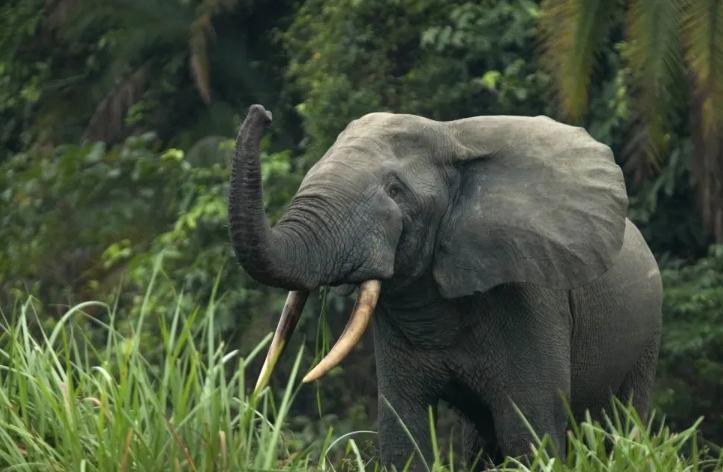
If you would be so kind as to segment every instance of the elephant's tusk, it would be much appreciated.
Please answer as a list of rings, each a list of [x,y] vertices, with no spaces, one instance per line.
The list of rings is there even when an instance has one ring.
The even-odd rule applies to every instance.
[[[258,394],[268,383],[271,374],[279,358],[287,344],[296,326],[303,309],[309,293],[308,291],[290,291],[284,306],[280,319],[256,384],[254,391],[254,395]]]
[[[309,383],[320,378],[343,360],[360,340],[368,325],[378,300],[381,289],[381,283],[377,280],[370,280],[360,284],[356,303],[348,322],[340,337],[327,355],[303,378],[302,383]]]

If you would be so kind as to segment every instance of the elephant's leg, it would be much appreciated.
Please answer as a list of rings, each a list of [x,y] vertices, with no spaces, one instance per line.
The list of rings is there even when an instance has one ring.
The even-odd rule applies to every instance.
[[[567,294],[562,291],[553,291],[525,285],[510,285],[493,291],[489,310],[494,310],[496,323],[487,342],[493,358],[487,386],[478,386],[481,395],[487,395],[493,418],[498,445],[505,456],[529,455],[535,436],[526,425],[526,421],[539,437],[549,434],[559,454],[564,456],[567,415],[563,397],[569,400],[571,385],[571,339],[572,327]],[[526,420],[521,419],[518,408]]]
[[[467,461],[465,465],[469,470],[486,470],[487,465],[491,463],[495,463],[498,458],[498,452],[491,414],[483,424],[474,421],[462,414],[462,441],[464,448],[464,457]]]
[[[465,470],[483,470],[488,463],[495,463],[499,453],[496,441],[493,419],[490,409],[481,400],[480,396],[459,381],[453,381],[448,385],[441,398],[449,403],[459,417],[459,421],[461,425],[461,439],[455,439],[463,448],[463,457],[466,461]]]
[[[379,436],[380,454],[384,465],[394,466],[400,471],[411,459],[411,470],[425,470],[424,462],[431,466],[433,460],[431,436],[429,425],[428,413],[430,406],[436,416],[436,402],[426,401],[420,397],[396,390],[383,392],[379,391]]]
[[[464,453],[464,457],[467,461],[465,466],[471,470],[475,470],[479,469],[479,465],[483,460],[483,451],[486,450],[486,444],[474,423],[462,415],[461,426],[461,434]]]
[[[412,470],[425,470],[423,465],[424,461],[431,466],[433,460],[431,436],[429,421],[429,408],[432,407],[436,417],[436,407],[440,394],[441,386],[445,384],[447,375],[440,367],[434,351],[417,351],[388,326],[379,326],[385,323],[381,316],[375,318],[375,353],[377,372],[379,404],[378,413],[378,437],[382,461],[385,466],[395,466],[400,471],[412,457]]]
[[[626,376],[622,384],[617,393],[620,400],[624,402],[630,401],[642,419],[646,420],[650,404],[650,397],[654,382],[659,346],[659,339],[657,335],[635,364],[632,369]]]
[[[565,434],[567,422],[567,415],[560,394],[551,390],[539,391],[533,390],[519,390],[508,397],[506,401],[502,399],[493,409],[494,422],[497,438],[501,451],[504,456],[518,457],[530,454],[532,445],[536,445],[535,435],[541,438],[546,434],[550,436],[558,453],[564,458],[565,454]]]

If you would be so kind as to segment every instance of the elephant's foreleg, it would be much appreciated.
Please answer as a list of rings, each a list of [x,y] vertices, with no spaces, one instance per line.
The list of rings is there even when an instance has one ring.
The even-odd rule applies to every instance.
[[[561,398],[556,392],[550,390],[535,392],[531,391],[511,395],[506,401],[501,399],[499,405],[493,409],[494,420],[498,443],[502,452],[506,456],[517,457],[529,455],[532,451],[531,447],[537,444],[535,436],[541,438],[545,435],[549,435],[555,450],[561,457],[565,458],[565,434],[567,422],[567,415]]]
[[[496,315],[493,330],[494,335],[488,339],[488,347],[491,353],[493,369],[490,374],[490,386],[477,385],[480,395],[487,395],[494,420],[494,425],[498,444],[503,455],[512,456],[526,455],[531,452],[530,445],[534,443],[534,436],[529,425],[540,438],[549,433],[559,454],[564,456],[567,418],[563,397],[569,399],[571,390],[571,356],[570,339],[572,328],[567,293],[562,291],[551,291],[532,286],[520,285],[510,285],[493,291],[490,297]]]
[[[461,437],[464,453],[463,459],[466,459],[465,470],[476,471],[486,470],[488,465],[496,463],[496,459],[501,459],[498,455],[496,441],[494,434],[493,421],[491,415],[487,415],[488,411],[484,411],[485,415],[483,422],[477,421],[472,421],[469,417],[464,414],[461,415]]]
[[[431,466],[433,458],[431,438],[432,433],[429,428],[428,411],[431,406],[436,416],[436,404],[429,405],[418,398],[407,398],[397,392],[384,394],[380,391],[379,398],[379,440],[381,457],[384,464],[390,466],[396,466],[399,471],[411,460],[411,470],[425,470],[423,463],[425,462]]]
[[[378,413],[379,423],[379,444],[382,461],[384,465],[402,470],[411,457],[412,470],[425,470],[424,462],[431,466],[433,460],[429,413],[430,406],[435,411],[442,387],[445,383],[447,374],[441,366],[436,356],[430,351],[416,350],[390,326],[384,326],[385,320],[378,316],[375,320],[375,352],[377,372],[379,403]]]

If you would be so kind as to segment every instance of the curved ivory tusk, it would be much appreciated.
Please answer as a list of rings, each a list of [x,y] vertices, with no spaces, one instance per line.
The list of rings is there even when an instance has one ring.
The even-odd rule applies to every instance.
[[[360,284],[356,303],[348,322],[340,337],[332,348],[327,354],[302,380],[303,383],[309,383],[320,378],[343,360],[360,340],[367,327],[373,313],[380,294],[381,284],[379,280],[370,280]]]
[[[287,297],[283,310],[260,373],[254,391],[254,395],[258,394],[268,383],[271,373],[290,338],[296,326],[303,309],[309,293],[308,291],[290,291]]]

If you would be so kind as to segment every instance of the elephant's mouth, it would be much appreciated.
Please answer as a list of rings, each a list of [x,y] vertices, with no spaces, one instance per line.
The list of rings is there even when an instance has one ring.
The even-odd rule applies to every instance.
[[[309,383],[320,378],[344,359],[359,341],[367,328],[381,292],[381,282],[375,279],[360,282],[356,302],[348,321],[340,337],[332,348],[320,362],[305,375],[302,382]],[[273,369],[293,333],[309,294],[307,290],[289,291],[284,308],[255,387],[254,394],[259,393],[267,384]]]

